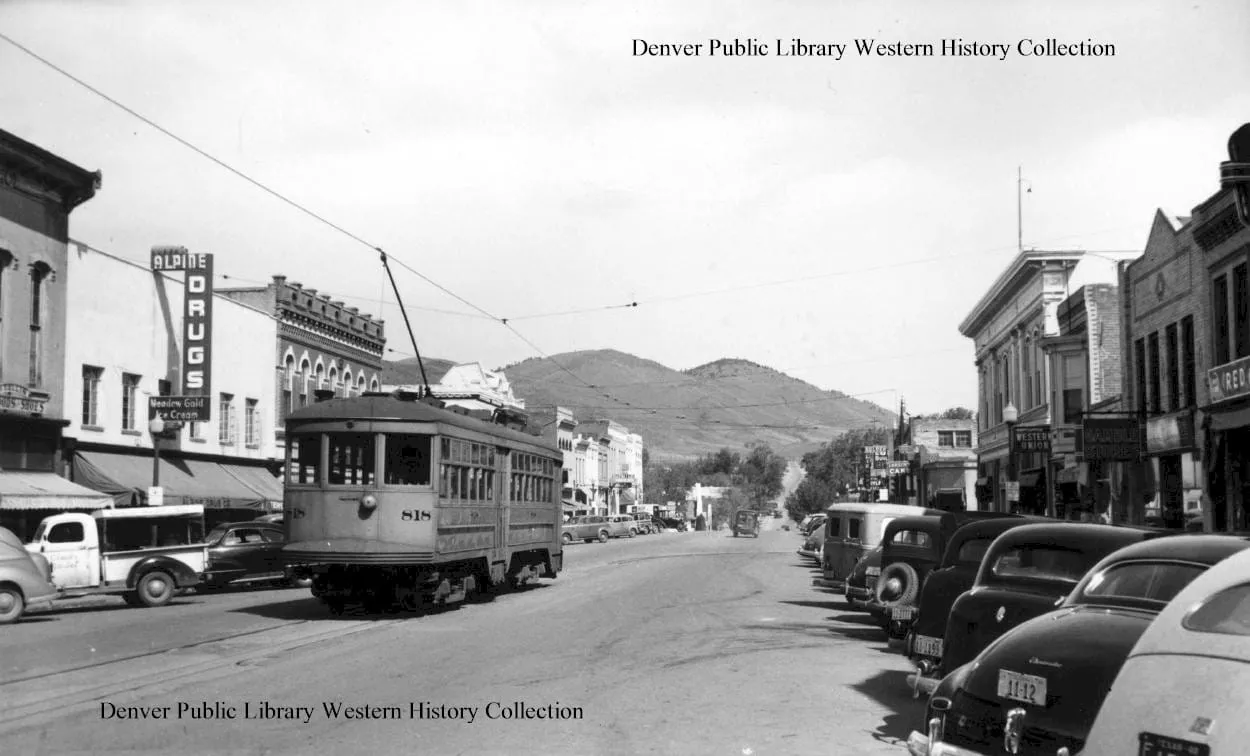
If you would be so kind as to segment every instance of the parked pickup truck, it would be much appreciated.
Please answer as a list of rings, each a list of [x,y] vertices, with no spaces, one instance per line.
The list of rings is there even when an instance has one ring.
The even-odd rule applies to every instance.
[[[27,550],[44,556],[52,565],[52,581],[63,598],[95,594],[121,595],[131,606],[160,606],[169,602],[178,590],[199,584],[207,562],[207,545],[203,542],[204,522],[202,505],[178,505],[172,506],[119,508],[98,510],[89,514],[75,512],[51,515],[40,523]]]

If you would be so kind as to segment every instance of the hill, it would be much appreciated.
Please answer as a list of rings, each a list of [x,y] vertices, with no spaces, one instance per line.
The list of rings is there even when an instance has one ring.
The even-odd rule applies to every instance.
[[[741,449],[752,443],[764,442],[779,454],[794,459],[849,429],[895,423],[894,414],[878,405],[818,387],[756,363],[739,359],[723,359],[683,371],[615,350],[595,350],[560,354],[549,358],[533,358],[498,369],[506,374],[517,397],[525,400],[527,408],[540,424],[553,418],[556,404],[571,409],[579,420],[612,419],[643,436],[645,446],[655,459],[688,459],[724,448]],[[389,364],[384,376],[417,374],[414,359]],[[425,360],[430,382],[435,382],[452,363],[447,360]],[[386,380],[390,383],[413,383],[417,380]]]

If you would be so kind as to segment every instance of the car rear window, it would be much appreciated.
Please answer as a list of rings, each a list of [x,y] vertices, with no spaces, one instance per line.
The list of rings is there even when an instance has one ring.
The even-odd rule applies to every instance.
[[[1049,546],[1041,547],[1020,546],[1005,552],[997,557],[991,569],[992,574],[1001,577],[1020,577],[1047,580],[1079,581],[1089,567],[1089,559],[1079,552]]]
[[[932,547],[933,541],[929,533],[916,530],[902,530],[895,533],[891,539],[891,543],[897,545],[903,545],[927,548]]]
[[[961,544],[955,560],[960,563],[980,564],[993,540],[992,538],[978,538],[968,540]]]
[[[1170,562],[1134,562],[1113,565],[1091,578],[1082,592],[1082,599],[1131,599],[1151,601],[1164,605],[1168,602],[1195,578],[1206,569],[1195,564]]]
[[[1183,619],[1182,626],[1187,629],[1196,632],[1243,636],[1250,636],[1250,583],[1245,583],[1221,591],[1204,600]]]

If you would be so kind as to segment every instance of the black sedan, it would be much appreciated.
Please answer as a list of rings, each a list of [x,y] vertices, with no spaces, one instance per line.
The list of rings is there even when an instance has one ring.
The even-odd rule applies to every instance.
[[[1023,623],[1000,637],[970,662],[945,677],[930,698],[926,720],[927,733],[913,733],[908,744],[911,753],[992,754],[1048,754],[1080,752],[1105,696],[1134,644],[1159,612],[1187,585],[1209,567],[1250,546],[1245,538],[1217,535],[1180,535],[1144,541],[1115,551],[1090,570],[1056,610]]]
[[[282,549],[286,537],[281,527],[264,521],[222,524],[213,529],[207,536],[209,562],[199,587],[208,590],[230,586],[266,582],[276,582],[306,585],[306,581],[289,581],[285,572]]]

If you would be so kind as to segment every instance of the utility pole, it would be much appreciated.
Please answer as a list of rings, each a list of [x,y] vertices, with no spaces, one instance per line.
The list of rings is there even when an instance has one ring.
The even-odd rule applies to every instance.
[[[1022,253],[1023,249],[1022,238],[1022,167],[1018,165],[1017,178],[1017,217],[1018,239],[1018,252]]]

